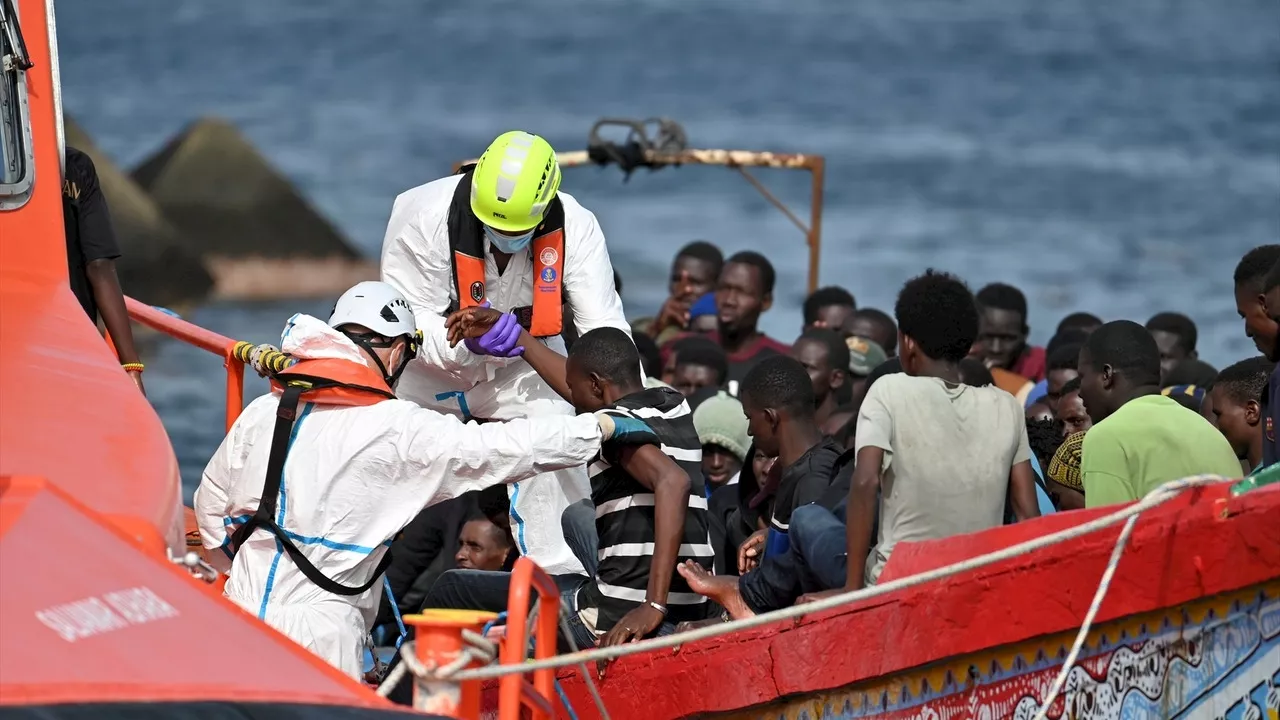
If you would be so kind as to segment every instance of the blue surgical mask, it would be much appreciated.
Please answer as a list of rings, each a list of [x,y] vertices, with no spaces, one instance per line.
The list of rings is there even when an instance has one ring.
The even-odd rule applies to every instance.
[[[513,254],[527,247],[532,240],[536,227],[519,236],[510,236],[502,234],[484,224],[484,232],[490,242],[498,251],[508,254]]]

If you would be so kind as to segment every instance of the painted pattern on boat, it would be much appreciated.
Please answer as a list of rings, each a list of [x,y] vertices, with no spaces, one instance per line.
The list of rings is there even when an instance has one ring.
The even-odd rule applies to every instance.
[[[1226,720],[1275,720],[1280,717],[1280,582],[1272,582],[1240,592],[1222,595],[1185,606],[1109,623],[1091,631],[1080,659],[1069,673],[1064,689],[1047,714],[1051,720],[1074,718],[1222,718]],[[1059,672],[1075,636],[1071,632],[991,652],[979,653],[869,684],[823,693],[720,717],[747,720],[850,720],[873,717],[884,720],[953,720],[961,718],[1031,720]]]

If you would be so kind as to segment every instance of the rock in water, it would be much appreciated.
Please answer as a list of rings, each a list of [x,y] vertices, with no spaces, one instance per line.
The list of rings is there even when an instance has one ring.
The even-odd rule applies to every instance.
[[[133,172],[133,178],[153,197],[163,212],[189,237],[214,276],[218,296],[244,298],[295,297],[334,294],[359,281],[377,277],[376,265],[362,258],[326,219],[228,123],[221,119],[202,119],[191,125]]]
[[[103,194],[106,198],[122,255],[116,262],[123,292],[143,302],[168,306],[198,301],[206,297],[213,287],[213,279],[189,244],[143,189],[113,163],[76,123],[68,118],[64,120],[67,145],[81,150],[93,159]]]

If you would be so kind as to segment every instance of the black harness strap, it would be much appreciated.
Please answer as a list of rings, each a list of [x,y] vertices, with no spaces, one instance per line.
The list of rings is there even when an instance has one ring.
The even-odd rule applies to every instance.
[[[279,404],[262,495],[258,509],[248,521],[236,529],[231,538],[231,548],[234,556],[257,528],[261,527],[271,532],[283,549],[305,577],[325,591],[342,596],[356,596],[364,593],[380,580],[390,563],[392,554],[389,549],[383,556],[370,579],[360,586],[350,586],[339,583],[326,576],[310,562],[274,519],[290,437],[296,420],[298,403],[302,392],[324,386],[320,383],[293,383],[286,385]]]

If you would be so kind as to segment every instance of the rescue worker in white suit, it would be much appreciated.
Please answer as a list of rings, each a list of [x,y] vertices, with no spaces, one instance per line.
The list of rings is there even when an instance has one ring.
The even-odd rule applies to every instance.
[[[391,387],[415,354],[419,336],[407,301],[399,292],[382,282],[364,282],[341,296],[327,325],[314,317],[299,314],[290,319],[282,337],[282,349],[298,362],[274,376],[272,392],[249,403],[205,469],[193,502],[203,543],[227,575],[226,597],[355,678],[360,676],[366,637],[376,613],[391,540],[424,506],[499,483],[522,481],[539,474],[581,465],[595,456],[608,437],[643,436],[643,425],[623,429],[609,416],[571,415],[477,425],[394,398]]]
[[[561,175],[554,150],[542,137],[514,130],[495,139],[472,169],[409,190],[396,198],[382,248],[381,278],[407,296],[423,335],[421,352],[405,371],[396,395],[442,412],[488,420],[573,414],[573,408],[555,393],[496,333],[450,348],[443,320],[451,311],[484,304],[509,314],[533,336],[563,356],[567,353],[560,335],[563,305],[567,302],[579,335],[606,325],[629,333],[603,234],[595,216],[566,193],[559,192]],[[585,466],[552,472],[509,486],[511,524],[518,550],[553,575],[586,575],[584,567],[565,542],[562,524],[567,506],[584,501],[589,509],[590,487]],[[593,514],[587,512],[585,532],[594,535]]]

